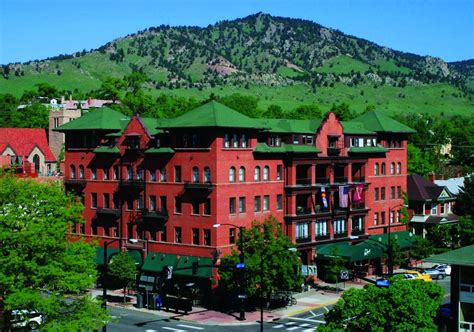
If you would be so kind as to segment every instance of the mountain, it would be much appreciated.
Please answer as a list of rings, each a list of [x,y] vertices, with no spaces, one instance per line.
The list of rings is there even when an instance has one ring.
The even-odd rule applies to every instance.
[[[263,89],[291,90],[292,86],[304,86],[310,97],[301,97],[303,102],[312,99],[319,104],[342,101],[346,98],[362,103],[370,97],[373,89],[381,88],[373,94],[385,94],[380,90],[387,90],[397,98],[403,99],[407,92],[417,89],[425,92],[427,99],[433,94],[440,96],[454,96],[462,105],[461,110],[472,105],[472,96],[469,90],[465,71],[455,64],[449,64],[438,58],[401,52],[334,30],[306,20],[278,17],[260,13],[232,21],[222,21],[204,28],[159,26],[150,28],[112,41],[95,50],[78,52],[70,55],[62,55],[48,59],[5,65],[0,68],[0,89],[18,96],[38,83],[45,82],[55,85],[60,89],[83,92],[99,88],[103,80],[109,76],[122,77],[136,71],[144,72],[147,78],[143,85],[153,96],[163,92],[193,96],[198,95],[196,91],[220,89],[221,93],[239,92],[246,88],[255,87]],[[315,96],[331,88],[340,88],[341,95],[331,100]],[[263,105],[270,104],[268,93],[258,94],[259,90],[247,89],[246,94],[254,93],[261,98],[267,98]],[[293,105],[294,101],[288,100],[289,105]],[[230,92],[229,86],[236,87]]]

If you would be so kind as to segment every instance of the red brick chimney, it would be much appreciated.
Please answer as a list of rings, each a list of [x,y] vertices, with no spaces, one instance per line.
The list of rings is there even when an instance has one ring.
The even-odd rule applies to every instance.
[[[434,183],[434,181],[436,178],[436,176],[434,172],[430,172],[428,175],[428,178],[430,182]]]

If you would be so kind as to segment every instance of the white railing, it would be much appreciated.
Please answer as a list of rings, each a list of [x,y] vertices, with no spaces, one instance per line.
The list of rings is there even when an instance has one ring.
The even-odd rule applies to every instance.
[[[459,324],[459,331],[471,332],[474,331],[474,322],[468,322],[460,321]]]

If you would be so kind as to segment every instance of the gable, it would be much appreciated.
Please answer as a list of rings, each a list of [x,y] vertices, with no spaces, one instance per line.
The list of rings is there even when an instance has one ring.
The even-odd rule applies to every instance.
[[[441,193],[438,197],[438,199],[448,198],[452,197],[451,196],[448,192],[446,188],[444,188]]]

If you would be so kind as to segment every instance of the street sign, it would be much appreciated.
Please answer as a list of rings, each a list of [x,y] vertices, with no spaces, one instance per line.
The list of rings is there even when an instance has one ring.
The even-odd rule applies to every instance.
[[[347,270],[341,270],[340,273],[340,279],[343,280],[348,280],[349,278],[349,271]]]
[[[238,263],[234,266],[238,269],[242,269],[245,268],[246,264],[243,262],[239,263]]]
[[[390,284],[389,280],[381,279],[377,280],[376,281],[376,286],[381,287],[386,287],[390,286]]]

